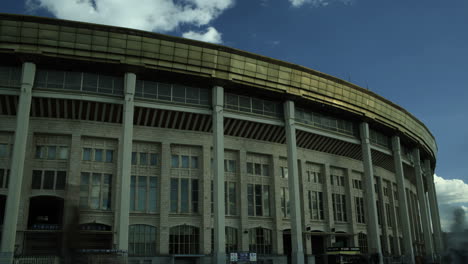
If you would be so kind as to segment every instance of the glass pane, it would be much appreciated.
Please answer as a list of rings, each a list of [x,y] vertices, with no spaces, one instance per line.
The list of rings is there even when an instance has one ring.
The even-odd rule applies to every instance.
[[[53,171],[45,171],[44,174],[44,178],[43,189],[47,189],[50,190],[54,188],[54,182],[55,172]]]
[[[198,168],[198,157],[194,156],[192,156],[191,159],[191,168],[196,169]]]
[[[148,164],[148,160],[147,158],[148,154],[146,153],[140,153],[140,165],[146,165]]]
[[[192,179],[192,212],[197,213],[198,211],[198,180],[196,179]]]
[[[46,150],[45,146],[36,146],[36,151],[35,158],[40,159],[41,159],[45,158]],[[5,144],[1,144],[0,147],[0,157],[6,157],[7,155],[7,145]]]
[[[189,180],[187,179],[181,179],[181,213],[188,213],[189,211],[189,188],[188,183],[189,185]]]
[[[171,101],[171,85],[169,84],[162,83],[158,83],[158,99],[163,100]]]
[[[68,159],[69,148],[67,147],[60,147],[59,152],[59,159],[66,160],[64,159]]]
[[[82,90],[85,91],[93,92],[97,92],[98,75],[97,74],[89,73],[84,73],[83,76],[83,85]]]
[[[157,166],[158,155],[154,153],[151,153],[150,156],[150,165],[153,166]]]
[[[262,186],[260,185],[255,185],[255,215],[258,216],[262,216]]]
[[[171,179],[171,212],[173,213],[177,212],[178,206],[178,179]]]
[[[42,171],[37,170],[33,170],[32,181],[32,189],[41,189],[41,183],[42,175]]]
[[[254,195],[253,184],[248,184],[248,214],[249,216],[253,216],[254,214]]]
[[[253,174],[253,163],[249,162],[247,162],[247,173],[249,174]]]
[[[261,175],[261,164],[256,163],[254,164],[255,168],[255,175]]]
[[[66,172],[64,171],[58,171],[57,173],[56,188],[54,189],[59,190],[63,190],[65,189],[66,177]]]
[[[171,164],[172,168],[179,168],[179,156],[177,155],[172,155],[171,158]]]
[[[270,208],[269,191],[269,186],[265,185],[264,187],[263,185],[263,203],[264,209],[263,207],[264,216],[270,216]]]
[[[137,210],[140,211],[144,211],[146,208],[146,198],[147,182],[147,178],[143,176],[139,176],[138,179],[138,205]]]
[[[135,202],[136,196],[135,198],[136,192],[136,176],[131,176],[130,194],[130,209],[131,211],[135,211]]]
[[[108,163],[112,163],[113,161],[113,150],[106,150],[106,162]]]
[[[236,161],[234,160],[229,160],[228,164],[229,166],[229,172],[235,173],[236,171],[237,166],[236,165]]]
[[[267,164],[263,164],[262,166],[262,170],[263,176],[269,176],[269,165]]]
[[[185,102],[185,87],[180,85],[173,85],[173,101],[178,102]]]
[[[98,162],[102,162],[103,160],[103,150],[101,149],[95,149],[95,158],[94,160]]]
[[[48,152],[47,159],[51,160],[56,159],[56,146],[48,146]]]
[[[132,159],[131,157],[132,160],[131,161],[132,165],[136,165],[137,163],[137,153],[136,152],[132,152]]]
[[[181,156],[182,166],[180,167],[185,168],[189,168],[189,156]]]
[[[83,160],[86,161],[90,161],[91,159],[91,148],[84,148],[83,151]]]
[[[156,212],[157,208],[157,203],[158,199],[157,194],[157,177],[150,177],[150,181],[149,200],[149,211],[152,212]]]
[[[75,90],[79,91],[81,88],[81,75],[83,75],[79,72],[66,72],[65,77],[65,83],[64,88],[67,89],[71,90]]]

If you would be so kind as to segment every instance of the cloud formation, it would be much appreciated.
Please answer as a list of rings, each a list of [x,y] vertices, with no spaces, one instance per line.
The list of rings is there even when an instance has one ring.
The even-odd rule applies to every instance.
[[[183,33],[183,37],[186,38],[197,40],[201,41],[214,43],[218,44],[222,43],[221,34],[213,27],[208,27],[207,31],[203,33],[204,32],[199,32],[191,31]]]
[[[345,4],[352,4],[352,1],[354,0],[289,0],[289,1],[293,7],[300,7],[306,4],[313,5],[311,6],[318,7],[324,7],[329,5],[335,2],[339,2]]]
[[[457,208],[461,208],[468,213],[468,184],[459,179],[445,179],[434,174],[434,184],[435,184],[439,207],[441,222],[442,229],[445,231],[449,231],[451,226],[453,222],[453,211]]]
[[[234,0],[180,0],[176,1],[170,0],[140,0],[136,2],[125,0],[27,0],[27,5],[28,9],[41,8],[45,9],[58,18],[125,27],[148,31],[163,32],[171,31],[182,25],[192,25],[200,27],[206,26],[234,4]],[[208,31],[214,31],[208,28]]]

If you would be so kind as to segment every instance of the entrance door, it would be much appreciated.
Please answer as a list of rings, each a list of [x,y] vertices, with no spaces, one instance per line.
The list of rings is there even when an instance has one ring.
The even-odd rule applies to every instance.
[[[288,256],[287,257],[287,263],[290,264],[291,264],[292,260],[292,245],[291,234],[291,230],[289,229],[285,230],[283,230],[283,247],[284,255]]]
[[[313,235],[311,237],[312,255],[316,256],[315,257],[315,263],[317,264],[321,264],[325,263],[324,260],[325,249],[324,246],[324,238],[323,236]]]

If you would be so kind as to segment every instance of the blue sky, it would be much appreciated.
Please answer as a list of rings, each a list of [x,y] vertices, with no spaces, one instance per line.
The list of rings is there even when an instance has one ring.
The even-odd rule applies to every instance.
[[[446,206],[461,205],[468,209],[468,124],[466,116],[468,109],[468,0],[416,0],[412,1],[394,0],[174,0],[140,0],[137,6],[134,1],[116,0],[34,0],[27,3],[22,0],[3,0],[0,12],[46,16],[131,27],[178,36],[183,36],[217,43],[302,65],[352,82],[369,89],[404,107],[427,125],[436,138],[439,149],[436,174],[440,176],[440,186],[447,184],[446,192],[450,192],[450,196],[460,194],[466,199],[449,200]]]

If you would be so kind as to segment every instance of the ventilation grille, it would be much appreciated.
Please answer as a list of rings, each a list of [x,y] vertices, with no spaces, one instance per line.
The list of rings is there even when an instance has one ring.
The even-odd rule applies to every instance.
[[[122,105],[106,103],[64,99],[44,98],[35,97],[32,99],[31,110],[31,116],[34,117],[57,118],[93,121],[115,123],[122,123]]]
[[[283,144],[285,143],[285,131],[284,127],[254,122],[236,119],[228,118],[224,118],[224,134],[227,136],[231,136],[271,142]]]
[[[18,100],[18,96],[10,95],[0,95],[0,115],[16,115],[17,111]]]
[[[372,149],[371,152],[372,157],[372,161],[373,165],[380,167],[387,170],[391,172],[395,172],[394,161],[393,157],[390,155],[388,155],[379,151],[375,150]]]
[[[360,145],[347,142],[310,133],[299,130],[297,130],[296,134],[298,147],[332,154],[347,157],[358,160],[362,160],[361,146]]]
[[[205,132],[212,132],[212,117],[209,115],[185,112],[164,110],[139,107],[135,107],[134,114],[134,125],[173,129],[187,130]]]

